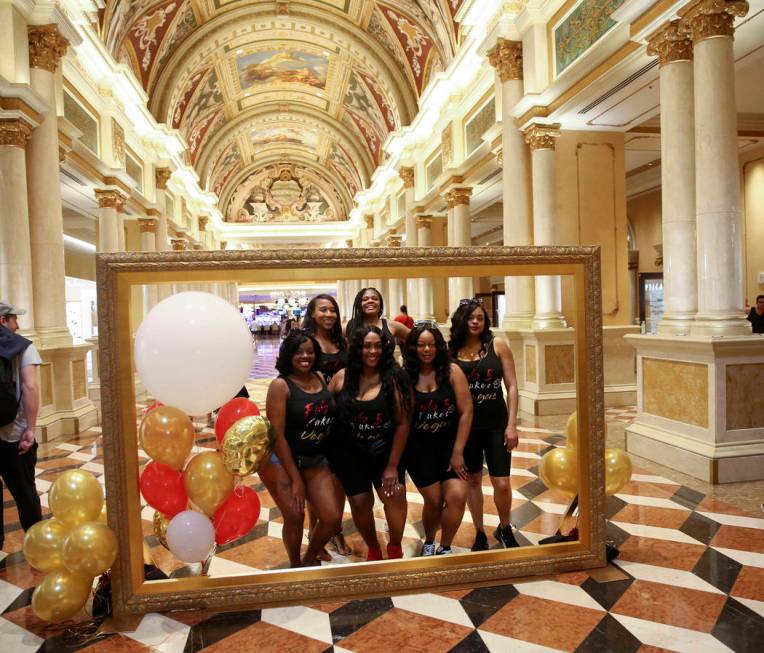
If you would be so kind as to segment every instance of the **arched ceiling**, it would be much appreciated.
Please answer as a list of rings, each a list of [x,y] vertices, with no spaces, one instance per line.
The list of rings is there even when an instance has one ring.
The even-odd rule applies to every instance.
[[[452,18],[464,0],[109,0],[102,16],[102,35],[113,56],[131,67],[149,95],[149,107],[158,120],[180,130],[188,142],[189,162],[196,167],[205,188],[219,194],[222,213],[228,218],[235,199],[241,199],[243,184],[270,179],[275,166],[292,166],[296,188],[309,179],[315,190],[338,186],[328,198],[331,220],[346,219],[355,193],[368,185],[372,172],[385,156],[381,146],[389,133],[409,123],[417,112],[418,98],[434,73],[444,69],[454,56],[459,28]]]

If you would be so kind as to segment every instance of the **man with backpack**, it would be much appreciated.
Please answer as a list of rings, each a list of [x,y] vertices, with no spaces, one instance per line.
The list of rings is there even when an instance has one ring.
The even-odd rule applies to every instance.
[[[4,481],[16,503],[21,525],[25,531],[42,519],[41,503],[35,485],[35,467],[37,460],[37,445],[35,441],[35,428],[39,402],[38,367],[42,361],[33,343],[15,332],[19,330],[18,316],[27,312],[0,300],[0,479],[0,494]],[[0,549],[4,540],[3,517],[0,513]]]

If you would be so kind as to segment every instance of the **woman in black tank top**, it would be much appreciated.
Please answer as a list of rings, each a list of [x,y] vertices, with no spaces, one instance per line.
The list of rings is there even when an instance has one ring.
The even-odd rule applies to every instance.
[[[393,358],[394,344],[378,327],[357,328],[349,345],[348,366],[335,375],[329,389],[337,397],[339,414],[343,427],[339,434],[339,451],[337,472],[348,497],[355,525],[368,547],[367,560],[381,560],[382,555],[376,531],[373,510],[373,487],[383,503],[389,528],[388,558],[402,558],[401,543],[407,510],[403,467],[401,463],[409,428],[410,404],[410,389],[407,376]]]
[[[342,332],[339,307],[334,297],[327,294],[318,294],[308,304],[303,322],[303,330],[314,336],[321,349],[321,360],[320,371],[326,383],[330,383],[332,377],[347,365],[347,347]],[[334,484],[335,496],[340,513],[344,513],[345,497],[343,488],[336,475],[336,453],[334,447],[330,447],[327,454]],[[346,556],[351,554],[352,550],[345,540],[342,529],[329,540],[339,554]],[[309,523],[312,530],[316,522],[315,512],[309,503],[308,507]],[[323,561],[331,561],[331,555],[323,548],[319,555]]]
[[[352,316],[346,325],[345,332],[346,337],[349,343],[355,331],[363,327],[374,326],[378,328],[394,341],[404,342],[410,331],[405,325],[395,321],[389,321],[382,318],[384,307],[384,301],[380,292],[374,288],[363,288],[357,294],[354,300]]]
[[[276,367],[280,376],[269,385],[266,401],[266,412],[276,435],[275,456],[257,472],[283,515],[282,537],[292,567],[314,564],[319,553],[330,537],[338,531],[341,520],[341,512],[334,496],[334,486],[326,458],[332,426],[336,416],[336,404],[321,375],[316,372],[320,366],[320,349],[315,339],[300,329],[293,329],[280,346]],[[306,499],[310,502],[318,520],[309,535],[309,546],[302,561],[300,555]]]
[[[447,348],[442,335],[436,327],[424,326],[414,328],[407,339],[404,355],[405,367],[414,390],[413,418],[405,455],[406,469],[425,500],[421,516],[426,537],[421,552],[421,556],[451,554],[451,542],[462,521],[468,492],[467,475],[463,454],[472,421],[472,401],[466,379],[458,366],[450,361]],[[435,537],[439,525],[442,526],[440,546],[436,548]]]
[[[487,464],[500,523],[493,536],[505,547],[518,546],[511,529],[510,520],[512,496],[509,479],[511,450],[518,445],[517,421],[518,389],[513,356],[505,339],[492,336],[489,317],[481,302],[474,299],[462,303],[451,318],[451,335],[448,346],[452,358],[463,371],[469,384],[474,410],[472,427],[465,451],[465,460],[470,479],[468,506],[477,532],[472,551],[488,549],[483,522],[482,474],[484,456]],[[506,386],[508,398],[504,399],[502,384]]]

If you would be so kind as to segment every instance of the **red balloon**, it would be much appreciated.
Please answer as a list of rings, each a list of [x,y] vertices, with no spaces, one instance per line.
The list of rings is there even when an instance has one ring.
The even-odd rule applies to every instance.
[[[240,485],[236,487],[231,495],[226,501],[215,513],[213,517],[213,525],[215,529],[215,537],[217,545],[223,545],[247,534],[253,528],[259,517],[260,511],[260,502],[256,492],[249,487]]]
[[[188,502],[188,498],[183,479],[182,473],[155,461],[151,461],[145,468],[140,477],[140,489],[143,496],[149,505],[163,514],[169,519],[186,509]]]
[[[162,407],[164,404],[160,402],[155,402],[143,410],[141,416],[144,417],[150,412],[155,409],[159,407]]]
[[[215,432],[218,443],[222,443],[225,434],[234,423],[245,417],[252,416],[256,416],[261,413],[255,403],[243,397],[235,398],[228,402],[220,408],[215,424]]]

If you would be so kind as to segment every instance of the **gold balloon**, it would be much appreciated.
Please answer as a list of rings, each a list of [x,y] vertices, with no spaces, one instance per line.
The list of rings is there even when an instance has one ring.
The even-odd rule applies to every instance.
[[[92,473],[78,469],[64,472],[55,481],[49,490],[48,499],[49,506],[55,518],[69,528],[76,527],[83,523],[97,520],[103,508],[104,496],[101,485]]]
[[[104,500],[104,503],[101,512],[98,517],[97,521],[101,523],[106,524],[108,523],[106,502]]]
[[[556,448],[547,452],[542,458],[539,467],[539,475],[541,479],[549,489],[561,491],[568,494],[575,495],[578,491],[578,463],[575,449],[566,448]]]
[[[47,519],[33,525],[25,534],[23,545],[24,555],[27,561],[33,568],[46,573],[63,568],[62,553],[63,545],[69,530],[63,523],[55,519]]]
[[[177,408],[166,406],[160,406],[147,413],[142,420],[139,431],[141,445],[146,454],[155,461],[177,470],[181,470],[192,448],[195,437],[193,424],[187,415]]]
[[[225,434],[222,444],[222,452],[225,465],[230,472],[238,476],[244,476],[254,473],[264,461],[269,458],[274,448],[275,440],[268,420],[260,415],[246,417],[239,420],[230,427]]]
[[[89,597],[92,585],[92,577],[77,576],[64,569],[49,573],[35,590],[32,597],[32,608],[35,614],[42,620],[55,623],[69,619],[82,609]]]
[[[163,514],[155,510],[153,518],[153,531],[159,542],[163,547],[168,548],[166,538],[166,534],[169,521]]]
[[[623,449],[613,449],[609,448],[605,450],[605,491],[606,495],[613,495],[620,491],[630,480],[632,473],[632,464],[629,456]]]
[[[218,452],[205,452],[197,455],[189,461],[183,474],[185,486],[189,499],[205,513],[208,517],[212,517],[217,509],[223,504],[233,491],[234,485],[234,476],[226,468],[223,462],[223,458]]]
[[[63,564],[68,571],[75,575],[93,577],[103,573],[111,567],[117,555],[117,538],[107,525],[97,522],[89,522],[81,525],[71,531],[64,543],[62,556]]]

